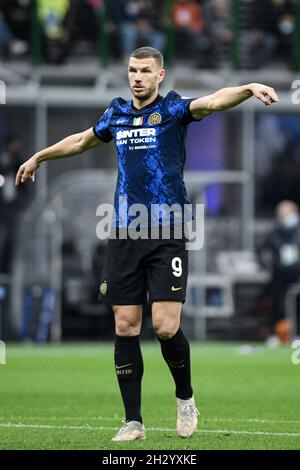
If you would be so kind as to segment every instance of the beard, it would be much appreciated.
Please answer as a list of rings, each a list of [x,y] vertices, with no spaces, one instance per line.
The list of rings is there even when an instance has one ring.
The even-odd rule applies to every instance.
[[[155,88],[151,89],[148,89],[141,91],[134,90],[132,86],[131,88],[131,91],[134,97],[142,101],[146,101],[147,100],[154,94],[155,90]]]

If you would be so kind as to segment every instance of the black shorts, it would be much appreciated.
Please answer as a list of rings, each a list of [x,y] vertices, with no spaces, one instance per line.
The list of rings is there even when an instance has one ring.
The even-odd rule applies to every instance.
[[[186,249],[186,239],[183,233],[181,239],[174,239],[174,232],[171,226],[171,234],[170,239],[145,239],[109,239],[101,278],[99,300],[118,305],[134,305],[157,301],[176,301],[185,302],[188,271],[188,253]]]

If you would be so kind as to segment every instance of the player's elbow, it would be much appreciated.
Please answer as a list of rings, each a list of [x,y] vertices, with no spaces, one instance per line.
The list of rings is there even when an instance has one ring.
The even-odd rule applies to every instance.
[[[214,94],[215,95],[212,95],[208,105],[208,109],[210,113],[221,111],[225,109],[224,105],[220,99]]]
[[[208,100],[205,107],[202,111],[202,116],[200,117],[204,117],[208,116],[217,111],[220,111],[220,105],[217,98],[214,97],[214,95],[211,95]]]
[[[79,154],[84,152],[89,149],[90,140],[87,135],[86,132],[82,132],[76,135],[77,138],[75,143],[76,153],[78,153]]]
[[[87,130],[82,132],[83,133],[78,134],[78,143],[77,141],[78,149],[78,153],[82,153],[89,150],[93,149],[103,144],[105,142],[100,141],[98,137],[96,137],[94,133],[93,128],[91,128]]]

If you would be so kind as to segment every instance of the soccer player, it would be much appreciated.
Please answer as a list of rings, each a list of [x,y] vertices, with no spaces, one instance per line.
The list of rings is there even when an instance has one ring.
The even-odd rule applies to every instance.
[[[94,126],[83,132],[69,136],[56,144],[38,152],[21,166],[16,176],[17,185],[30,179],[34,181],[36,171],[42,162],[76,155],[115,139],[118,156],[119,170],[115,199],[115,222],[120,234],[122,228],[128,229],[132,219],[127,208],[125,219],[118,203],[121,197],[126,199],[128,209],[134,204],[142,204],[150,210],[153,205],[161,205],[182,207],[188,203],[183,177],[185,154],[184,146],[187,126],[193,121],[201,120],[214,112],[229,109],[254,96],[267,105],[277,102],[278,98],[273,88],[257,83],[222,89],[210,95],[195,99],[182,97],[173,90],[164,97],[159,94],[159,85],[165,77],[162,53],[150,47],[143,47],[134,51],[129,58],[128,75],[132,98],[129,102],[119,97],[113,100],[104,114]],[[185,298],[188,269],[188,261],[185,235],[178,239],[174,234],[175,224],[184,223],[183,217],[176,221],[175,212],[169,220],[170,236],[168,240],[162,238],[160,233],[158,238],[110,238],[100,287],[101,297],[111,303],[115,317],[115,367],[125,410],[125,423],[113,439],[118,442],[146,438],[141,411],[141,385],[143,373],[143,362],[139,340],[142,318],[142,305],[147,299],[147,292],[152,308],[152,323],[160,343],[162,354],[175,381],[177,404],[177,432],[180,437],[188,438],[196,431],[198,412],[195,403],[191,381],[189,344],[180,326],[181,311]],[[149,220],[161,227],[165,222],[160,212],[158,218]]]

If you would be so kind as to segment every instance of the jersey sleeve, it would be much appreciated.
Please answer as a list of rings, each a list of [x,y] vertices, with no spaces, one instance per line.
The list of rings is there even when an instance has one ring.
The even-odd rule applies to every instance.
[[[187,125],[192,122],[200,120],[194,119],[190,110],[190,103],[196,98],[185,97],[180,95],[173,91],[169,93],[168,100],[168,109],[173,118],[179,121],[183,125]]]
[[[110,121],[114,110],[113,101],[104,113],[98,120],[94,126],[93,129],[95,135],[102,141],[106,143],[110,142],[113,138],[113,137],[110,131]]]

